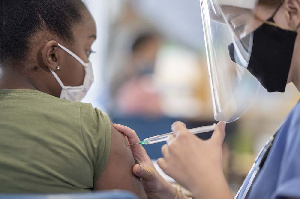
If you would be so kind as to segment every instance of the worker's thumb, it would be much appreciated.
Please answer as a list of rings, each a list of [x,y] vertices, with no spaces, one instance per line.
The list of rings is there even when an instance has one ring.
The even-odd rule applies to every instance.
[[[226,123],[222,121],[218,123],[216,127],[212,136],[212,138],[218,145],[222,145],[225,137],[225,131]]]
[[[155,174],[153,169],[151,167],[141,164],[137,164],[133,167],[133,171],[134,175],[147,181],[154,177]]]

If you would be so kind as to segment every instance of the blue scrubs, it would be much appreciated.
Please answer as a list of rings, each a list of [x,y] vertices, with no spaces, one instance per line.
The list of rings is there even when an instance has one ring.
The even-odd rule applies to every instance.
[[[287,197],[300,198],[300,102],[297,104],[289,115],[284,123],[279,130],[273,142],[271,140],[259,155],[254,165],[245,180],[243,184],[240,192],[237,196],[237,198],[262,199],[277,199]],[[269,146],[272,142],[272,145],[261,169],[259,171],[259,164],[263,159],[264,155],[268,150]],[[252,184],[252,187],[248,186]]]

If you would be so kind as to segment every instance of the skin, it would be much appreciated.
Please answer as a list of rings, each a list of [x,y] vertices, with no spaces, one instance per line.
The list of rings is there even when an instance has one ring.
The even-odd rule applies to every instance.
[[[300,0],[285,0],[275,16],[274,17],[275,22],[280,28],[288,30],[297,32],[298,34],[295,43],[294,51],[287,83],[293,83],[300,92],[300,69],[299,67],[300,63],[300,59],[297,52],[300,52],[300,39],[299,35],[300,31],[299,27],[300,25]],[[261,26],[263,22],[259,20],[253,20],[253,13],[248,10],[239,8],[235,8],[230,6],[224,6],[224,9],[227,14],[226,16],[230,18],[232,23],[235,27],[245,23],[249,24],[244,27],[244,34],[239,36],[243,37],[256,29]],[[254,14],[264,21],[270,18],[275,11],[278,6],[270,7],[259,5],[255,8]]]
[[[140,198],[147,198],[145,191],[141,182],[139,178],[138,178],[132,174],[132,167],[136,164],[132,154],[127,141],[121,133],[119,133],[112,125],[111,140],[111,147],[109,159],[104,171],[99,178],[95,181],[94,186],[94,190],[105,190],[114,189],[127,190],[134,193]]]
[[[172,125],[172,130],[176,135],[169,138],[168,145],[164,145],[162,148],[163,158],[158,159],[158,164],[165,173],[171,176],[179,183],[193,193],[194,198],[233,198],[233,196],[223,174],[222,157],[222,146],[225,136],[225,123],[221,122],[218,124],[211,138],[206,141],[199,139],[188,131],[185,125],[181,122],[177,122]],[[196,176],[188,178],[185,176]],[[189,146],[187,147],[181,147],[183,146]],[[191,168],[191,162],[193,166]],[[177,172],[179,171],[185,171],[183,172]]]
[[[232,199],[233,196],[225,179],[222,169],[222,146],[225,134],[225,125],[223,122],[219,123],[213,134],[212,138],[206,141],[200,140],[197,137],[190,133],[183,123],[179,122],[173,124],[172,129],[175,135],[169,139],[168,144],[162,147],[162,152],[164,157],[158,160],[159,165],[165,173],[169,175],[193,193],[194,198],[209,199],[213,198]],[[285,0],[280,8],[274,18],[275,23],[284,29],[296,31],[299,34],[300,18],[300,0]],[[300,74],[299,69],[300,63],[299,51],[300,39],[298,34],[295,45],[291,66],[287,83],[293,83],[300,91]],[[255,12],[255,14],[265,21],[273,14],[276,8],[267,8],[259,5]],[[141,148],[140,151],[135,151],[139,148],[135,148],[132,150],[134,156],[140,156],[144,157],[148,155]],[[154,176],[149,183],[150,185],[164,183],[160,178]],[[151,165],[147,161],[141,160],[139,170],[145,170],[143,167]],[[262,21],[252,21],[251,26],[249,30],[257,28]],[[129,136],[131,140],[138,141],[138,139],[135,133],[124,133],[125,135]],[[134,174],[139,176],[139,172],[133,170]],[[120,131],[124,132],[125,130],[120,129]]]
[[[155,168],[151,160],[147,154],[145,149],[141,145],[135,144],[139,142],[140,140],[134,130],[128,127],[118,124],[114,124],[114,127],[119,131],[123,133],[128,139],[128,143],[133,145],[127,147],[132,151],[132,155],[136,158],[137,164],[132,168],[132,172],[138,177],[141,178],[148,198],[151,199],[151,198],[155,199],[162,198],[175,198],[176,192],[175,188],[173,187],[166,181],[160,175]]]
[[[60,97],[61,88],[57,81],[52,74],[49,69],[51,69],[55,71],[65,86],[79,86],[83,84],[84,76],[85,75],[84,68],[79,62],[59,47],[58,42],[73,52],[85,62],[89,62],[89,56],[91,52],[91,46],[96,38],[96,26],[94,20],[88,10],[83,11],[83,21],[77,24],[72,28],[74,35],[74,42],[68,43],[47,31],[39,31],[31,38],[30,43],[31,43],[29,52],[26,58],[22,63],[18,65],[11,63],[4,64],[1,68],[0,85],[0,89],[29,89],[38,90],[56,97]],[[140,179],[133,175],[131,170],[135,163],[132,153],[124,136],[111,125],[111,147],[108,162],[102,174],[94,183],[94,190],[121,189],[131,191],[140,198],[147,198]],[[55,69],[60,66],[60,70]]]
[[[171,176],[180,184],[192,192],[194,198],[233,198],[232,194],[228,187],[222,171],[222,145],[225,135],[225,124],[221,122],[218,125],[211,140],[207,141],[202,141],[188,131],[182,122],[177,122],[172,125],[172,130],[176,135],[176,137],[171,137],[168,142],[168,145],[163,146],[162,151],[164,158],[157,159],[159,166],[163,169],[166,174]],[[148,198],[175,198],[176,192],[173,187],[162,178],[155,169],[144,148],[140,145],[132,145],[131,148],[133,155],[138,160],[138,164],[133,167],[133,173],[137,176],[143,179],[143,181]],[[134,130],[118,124],[114,124],[115,128],[127,136],[130,144],[138,143],[139,139]],[[218,192],[207,192],[207,189],[218,189]],[[151,175],[147,174],[147,168],[151,168]],[[195,167],[191,167],[190,163],[194,163],[198,163]],[[200,173],[205,169],[205,175]],[[197,147],[203,145],[201,149]],[[202,189],[198,189],[201,184]],[[183,146],[190,146],[188,147],[181,147]],[[199,168],[196,170],[192,168]],[[201,163],[206,162],[206,164]],[[216,171],[221,171],[217,173]]]
[[[296,39],[294,50],[294,54],[293,54],[290,72],[289,71],[288,83],[293,83],[297,88],[299,92],[300,90],[300,58],[298,55],[300,51],[300,31],[299,27],[300,23],[300,4],[299,0],[293,0],[295,1],[289,0],[291,1],[285,1],[284,8],[280,9],[278,15],[275,19],[276,22],[283,24],[287,27],[297,31],[298,35]],[[285,17],[283,19],[279,16],[282,15]]]

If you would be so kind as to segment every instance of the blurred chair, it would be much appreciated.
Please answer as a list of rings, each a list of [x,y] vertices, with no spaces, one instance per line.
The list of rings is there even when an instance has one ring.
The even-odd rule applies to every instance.
[[[81,193],[61,194],[1,194],[0,192],[0,199],[137,199],[137,197],[133,194],[129,192],[121,190],[113,190],[111,191],[101,191],[86,193]]]

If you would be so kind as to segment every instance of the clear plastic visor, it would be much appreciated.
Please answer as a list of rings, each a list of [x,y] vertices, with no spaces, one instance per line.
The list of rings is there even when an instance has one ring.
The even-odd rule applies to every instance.
[[[237,6],[221,3],[225,0],[200,0],[202,19],[206,49],[208,66],[213,104],[215,120],[220,121],[231,122],[237,120],[248,108],[255,97],[260,84],[255,77],[250,74],[247,69],[251,54],[253,40],[253,36],[252,32],[264,23],[257,19],[254,10],[256,6],[252,2],[252,7],[248,5]],[[235,2],[231,0],[230,2]]]

